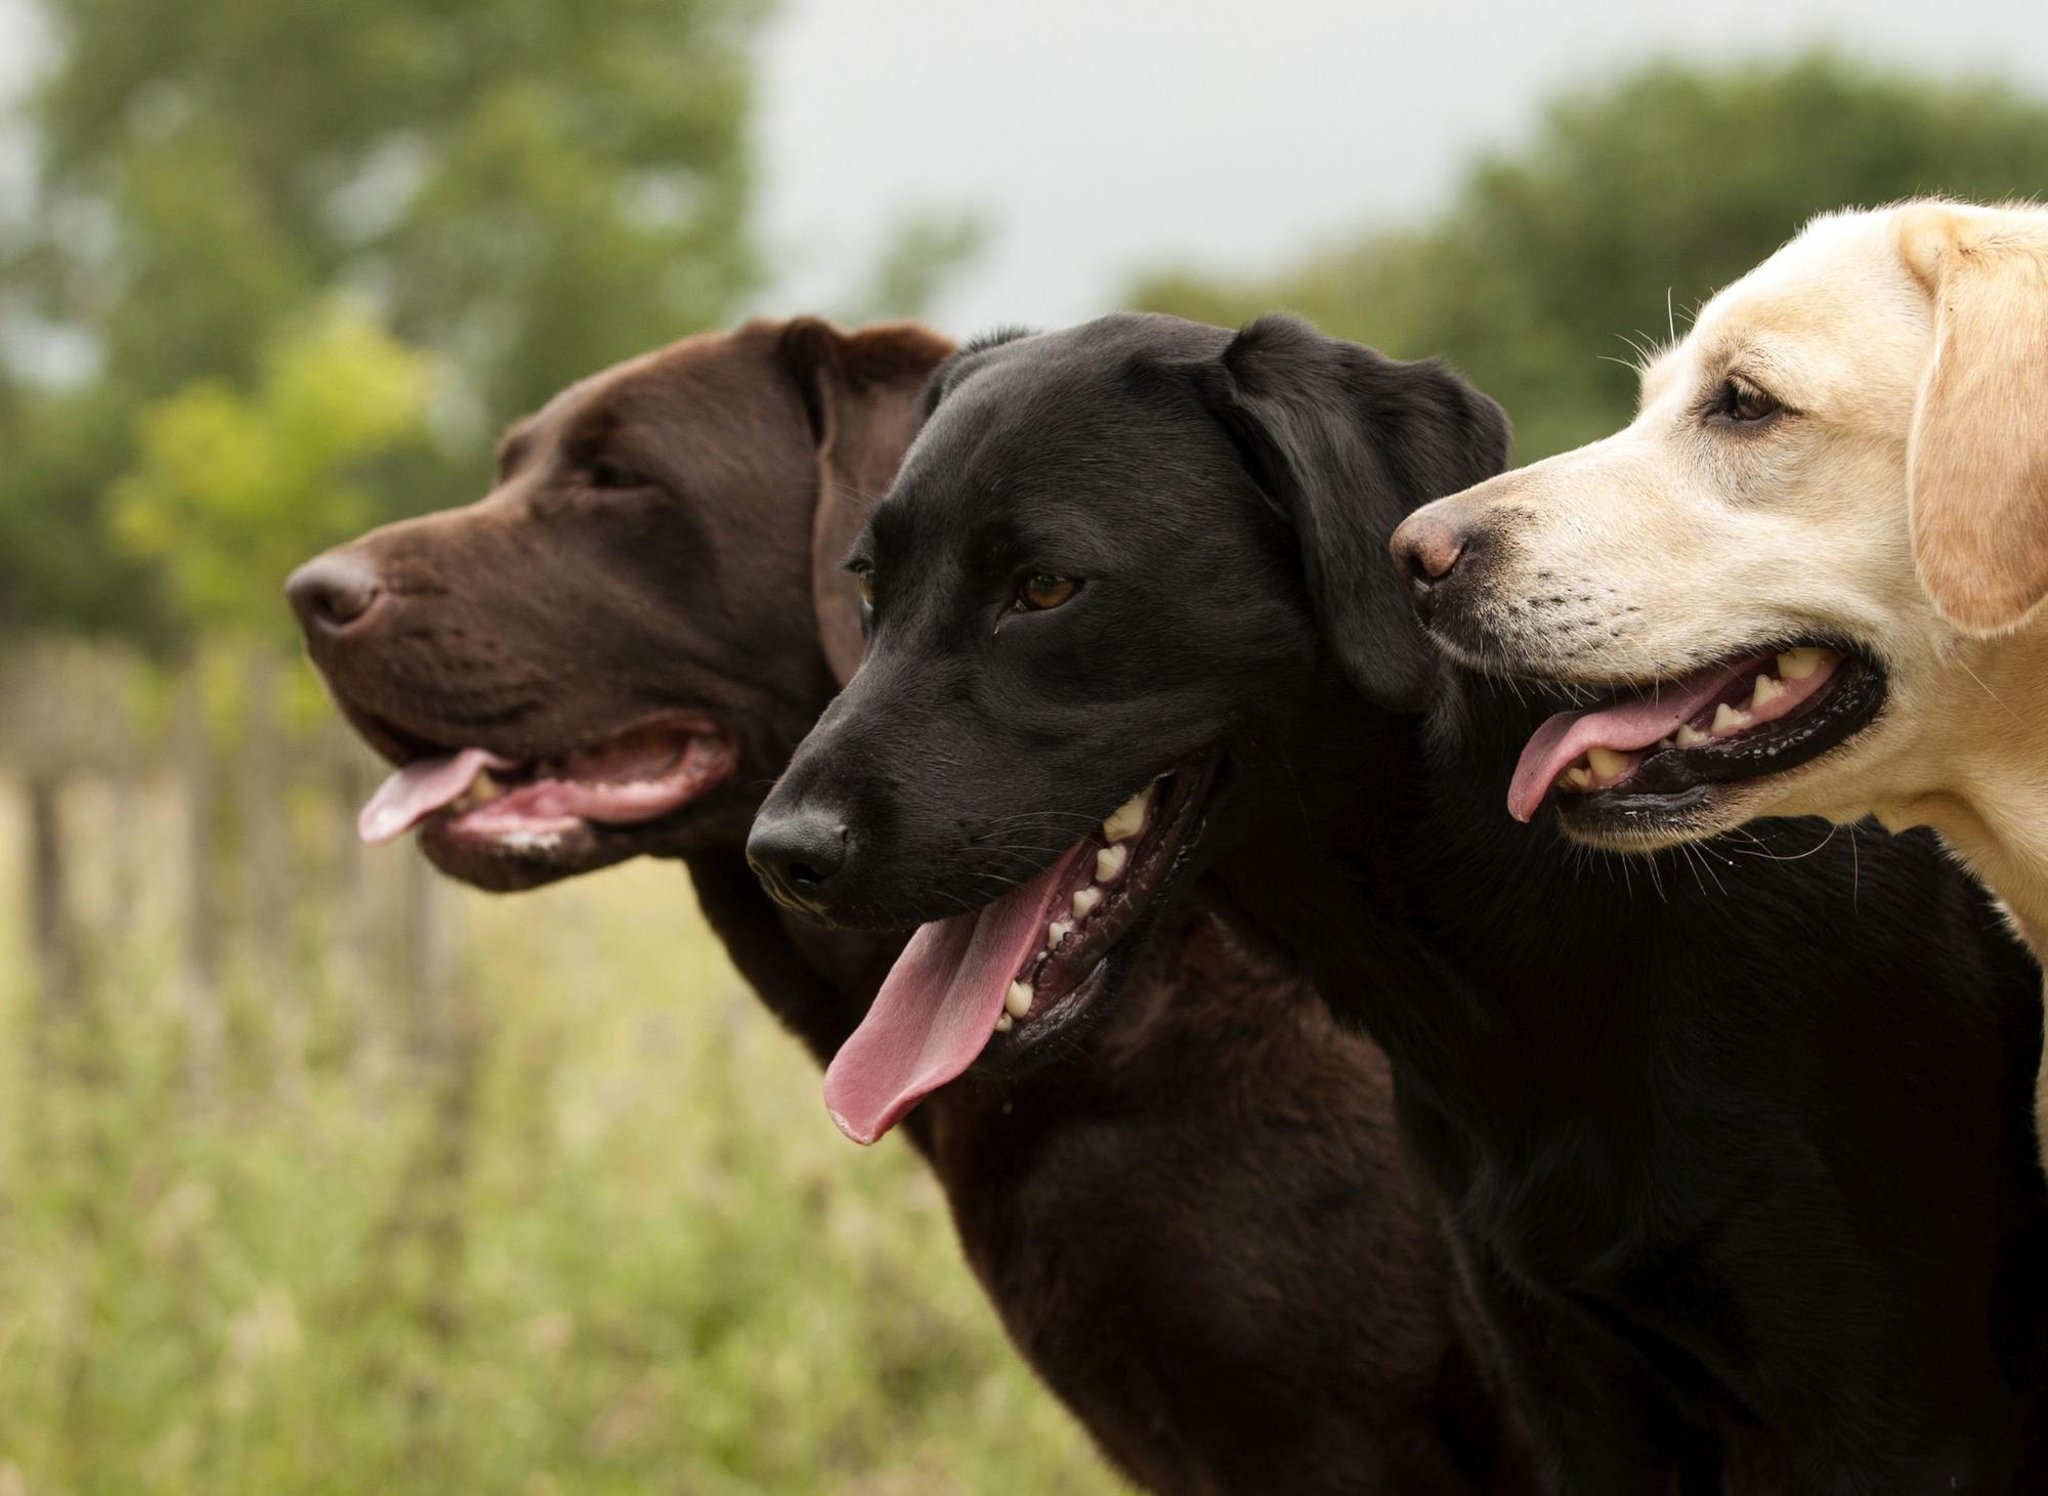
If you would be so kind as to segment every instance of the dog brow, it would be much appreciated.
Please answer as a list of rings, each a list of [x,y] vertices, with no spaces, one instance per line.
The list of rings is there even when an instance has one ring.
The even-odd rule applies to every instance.
[[[533,445],[534,427],[533,418],[527,417],[513,423],[500,438],[496,452],[496,469],[500,479],[509,476],[528,456]]]
[[[1705,366],[1720,373],[1740,372],[1771,379],[1787,377],[1793,369],[1794,360],[1788,357],[1787,339],[1783,332],[1766,327],[1746,326],[1727,330],[1717,335],[1704,351]]]
[[[1641,411],[1651,405],[1676,375],[1681,359],[1683,344],[1669,345],[1642,368],[1639,378],[1637,410]]]

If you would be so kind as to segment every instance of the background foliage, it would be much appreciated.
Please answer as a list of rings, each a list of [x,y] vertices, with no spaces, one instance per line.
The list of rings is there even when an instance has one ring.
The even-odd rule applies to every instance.
[[[748,46],[765,8],[758,0],[507,0],[486,6],[436,0],[42,0],[57,56],[26,105],[37,172],[0,238],[11,386],[0,410],[0,442],[16,459],[0,471],[0,512],[14,517],[0,547],[0,621],[114,624],[147,638],[164,622],[158,573],[99,541],[112,480],[136,460],[143,410],[199,381],[252,385],[285,329],[347,291],[402,340],[443,356],[445,461],[390,475],[378,490],[384,516],[467,493],[490,429],[580,375],[682,330],[719,321],[759,279],[747,222]],[[35,376],[58,349],[80,370],[53,389]],[[50,566],[67,573],[62,586],[33,585]]]
[[[478,494],[491,433],[566,382],[628,353],[740,314],[767,275],[752,233],[748,117],[761,0],[182,0],[39,0],[54,47],[10,131],[34,166],[24,193],[0,205],[0,956],[0,1492],[643,1491],[1070,1492],[1111,1486],[1080,1435],[1011,1355],[956,1252],[936,1189],[900,1145],[857,1154],[824,1121],[813,1072],[726,969],[671,868],[641,867],[494,903],[438,884],[409,853],[362,854],[348,827],[375,774],[289,659],[278,582],[295,561],[376,521]],[[2048,183],[2048,106],[1988,86],[1936,85],[1815,58],[1786,67],[1705,73],[1665,67],[1556,104],[1533,139],[1474,165],[1444,212],[1241,281],[1182,266],[1142,277],[1135,301],[1229,323],[1281,304],[1404,356],[1444,352],[1511,408],[1523,461],[1611,429],[1633,396],[1626,356],[1824,207],[1933,190],[1996,198]],[[908,218],[848,314],[912,314],[986,236],[971,213]]]
[[[1503,403],[1515,421],[1517,465],[1584,443],[1623,425],[1634,407],[1636,351],[1667,340],[1706,298],[1767,255],[1817,212],[1932,193],[1989,201],[2048,192],[2048,105],[1991,84],[1946,84],[1870,71],[1823,54],[1787,65],[1708,73],[1666,64],[1554,104],[1531,141],[1474,164],[1447,210],[1430,222],[1319,251],[1275,275],[1240,282],[1182,268],[1142,277],[1133,303],[1229,325],[1278,306],[1297,310],[1331,331],[1409,358],[1441,354]]]

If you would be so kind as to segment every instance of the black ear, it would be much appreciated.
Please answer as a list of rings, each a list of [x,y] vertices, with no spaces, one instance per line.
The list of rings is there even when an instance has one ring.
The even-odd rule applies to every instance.
[[[1263,493],[1299,534],[1311,600],[1324,636],[1354,684],[1370,699],[1393,710],[1420,710],[1435,661],[1387,555],[1388,537],[1410,510],[1493,476],[1505,465],[1509,427],[1500,406],[1436,362],[1400,363],[1365,347],[1328,337],[1297,318],[1269,314],[1243,328],[1217,360],[1194,366],[1198,393],[1230,435]]]

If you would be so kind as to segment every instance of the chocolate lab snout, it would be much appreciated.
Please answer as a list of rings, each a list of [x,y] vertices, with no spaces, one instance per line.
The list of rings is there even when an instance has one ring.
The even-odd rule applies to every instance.
[[[286,581],[286,595],[306,631],[338,632],[357,624],[367,615],[384,590],[379,575],[366,558],[351,548],[331,550],[298,567]]]

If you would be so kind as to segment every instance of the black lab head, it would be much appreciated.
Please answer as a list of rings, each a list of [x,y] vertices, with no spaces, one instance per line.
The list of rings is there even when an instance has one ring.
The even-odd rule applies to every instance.
[[[1123,314],[1060,333],[974,345],[942,367],[928,396],[933,414],[849,560],[870,595],[868,653],[859,673],[809,737],[756,824],[749,853],[778,897],[835,922],[902,926],[982,908],[1010,890],[1046,928],[1014,975],[1031,997],[1004,1043],[1015,1047],[1112,983],[1166,891],[1196,873],[1238,819],[1262,813],[1232,786],[1269,778],[1241,771],[1285,746],[1289,725],[1333,692],[1387,715],[1419,711],[1435,666],[1384,553],[1388,535],[1411,508],[1497,472],[1505,455],[1506,423],[1497,406],[1441,367],[1397,362],[1284,317],[1266,317],[1237,334],[1172,318]]]

